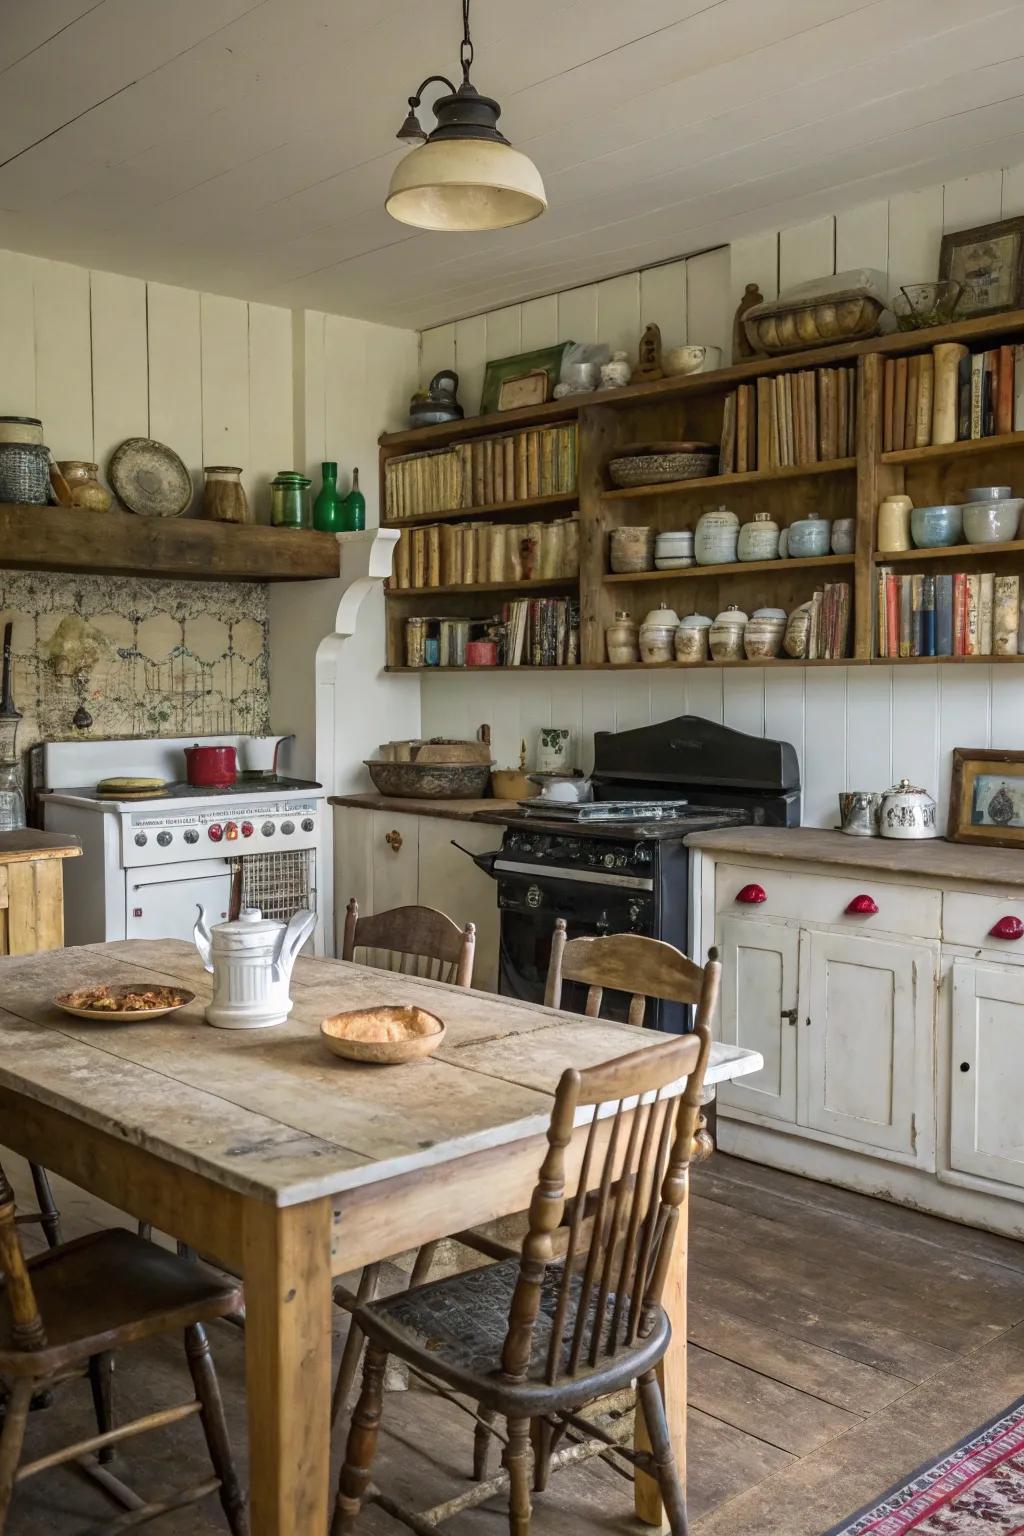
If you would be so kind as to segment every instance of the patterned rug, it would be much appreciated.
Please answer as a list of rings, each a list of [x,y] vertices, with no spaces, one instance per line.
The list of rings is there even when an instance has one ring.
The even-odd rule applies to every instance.
[[[1004,1412],[857,1513],[828,1532],[825,1536],[1020,1536],[1024,1531],[1024,1396]]]

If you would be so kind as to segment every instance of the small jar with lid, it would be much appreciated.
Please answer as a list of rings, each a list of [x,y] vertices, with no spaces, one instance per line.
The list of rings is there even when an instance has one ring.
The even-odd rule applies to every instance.
[[[739,520],[737,515],[723,506],[703,513],[696,526],[694,544],[694,555],[698,565],[730,564],[736,562],[739,531]]]
[[[812,511],[807,518],[791,523],[788,533],[787,552],[789,558],[805,558],[822,556],[829,553],[831,536],[831,521]]]
[[[737,546],[737,557],[740,562],[772,560],[778,558],[779,542],[779,527],[768,512],[757,512],[752,520],[742,525],[739,531]]]
[[[706,615],[694,613],[683,618],[674,636],[674,647],[676,660],[683,665],[694,665],[706,661],[708,657],[708,638],[712,620]]]
[[[671,661],[674,656],[674,637],[680,622],[678,615],[663,602],[658,608],[650,611],[645,617],[639,631],[639,642],[641,658],[644,663],[662,663]]]
[[[614,665],[624,665],[637,662],[640,658],[638,632],[638,626],[627,611],[621,610],[615,613],[613,622],[606,627],[606,643],[609,662]]]
[[[709,645],[712,658],[717,661],[735,661],[744,659],[744,633],[749,617],[734,604],[718,614],[709,631]]]
[[[312,529],[312,510],[310,497],[311,479],[296,471],[280,471],[271,484],[271,526]]]
[[[204,484],[201,508],[201,517],[207,520],[238,524],[251,523],[253,519],[246,494],[241,482],[242,468],[235,466],[205,466],[204,471]]]

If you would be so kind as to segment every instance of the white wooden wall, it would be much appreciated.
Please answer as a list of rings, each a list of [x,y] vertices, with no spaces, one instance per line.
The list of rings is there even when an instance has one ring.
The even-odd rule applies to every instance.
[[[40,416],[45,438],[55,457],[97,460],[104,480],[110,452],[128,435],[152,436],[173,446],[191,469],[198,489],[203,463],[242,465],[247,490],[260,522],[269,520],[269,479],[294,462],[292,320],[289,310],[178,288],[0,250],[0,412]]]
[[[591,673],[505,677],[424,677],[422,733],[464,734],[486,720],[493,726],[496,761],[512,765],[525,736],[532,760],[538,727],[564,724],[577,732],[587,750],[596,729],[624,729],[688,712],[723,721],[737,729],[790,740],[801,758],[806,824],[835,825],[837,792],[845,788],[879,789],[905,775],[935,793],[944,819],[952,748],[957,746],[1024,749],[1024,679],[1017,668],[939,665],[934,668],[866,667],[605,674]],[[758,281],[766,298],[801,280],[852,267],[873,266],[887,273],[891,293],[904,282],[936,275],[941,233],[1024,212],[1024,165],[907,192],[797,226],[742,238],[729,247],[436,328],[422,335],[421,378],[426,379],[441,366],[456,366],[467,411],[475,408],[485,360],[562,339],[607,339],[634,350],[643,324],[657,319],[668,345],[686,339],[731,346],[731,316],[747,281]]]

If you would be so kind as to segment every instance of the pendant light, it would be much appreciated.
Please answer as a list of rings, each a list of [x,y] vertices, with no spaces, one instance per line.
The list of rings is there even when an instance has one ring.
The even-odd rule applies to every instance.
[[[409,100],[409,111],[397,138],[420,144],[395,167],[385,207],[396,220],[419,228],[442,231],[473,231],[499,229],[530,221],[546,211],[547,201],[541,176],[529,157],[511,147],[496,125],[501,109],[497,101],[479,94],[469,79],[474,53],[469,24],[469,0],[463,0],[463,37],[460,51],[463,79],[458,89],[446,76],[430,75]],[[416,116],[425,88],[436,81],[448,87],[449,94],[441,96],[433,106],[437,126],[427,135]]]

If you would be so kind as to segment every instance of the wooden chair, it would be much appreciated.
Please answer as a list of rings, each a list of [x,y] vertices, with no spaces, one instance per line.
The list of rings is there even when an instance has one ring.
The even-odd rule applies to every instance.
[[[384,1370],[392,1353],[445,1392],[480,1404],[476,1437],[486,1442],[496,1415],[508,1420],[502,1485],[510,1489],[510,1536],[530,1536],[532,1483],[540,1491],[558,1457],[554,1446],[567,1429],[584,1430],[598,1451],[608,1445],[657,1479],[674,1536],[688,1536],[685,1499],[671,1445],[657,1369],[670,1343],[670,1326],[661,1302],[684,1202],[720,977],[717,960],[701,968],[676,953],[670,983],[683,1002],[696,1003],[695,1030],[584,1071],[566,1070],[559,1082],[548,1133],[548,1148],[533,1195],[521,1255],[357,1308],[356,1320],[369,1339],[362,1389],[352,1420],[332,1525],[332,1536],[350,1536],[367,1492],[382,1414]],[[583,1418],[582,1410],[636,1381],[651,1452],[629,1450],[605,1427]],[[493,1494],[499,1479],[428,1511],[412,1515],[376,1489],[371,1497],[420,1533]],[[567,1150],[578,1119],[590,1119],[575,1189],[567,1189]],[[564,1260],[555,1262],[553,1239],[571,1196],[575,1197]],[[566,1461],[579,1459],[575,1444],[561,1455]],[[592,1187],[598,1192],[594,1206],[581,1196]],[[683,1093],[671,1091],[685,1077]]]
[[[437,909],[420,906],[405,906],[360,918],[357,901],[353,898],[347,903],[342,958],[352,962],[357,950],[368,952],[367,962],[386,970],[467,987],[472,985],[475,944],[475,924],[469,923],[461,930],[455,922]],[[354,1320],[347,1335],[332,1400],[332,1425],[348,1403],[358,1369],[364,1339]],[[335,1303],[351,1313],[355,1306],[374,1300],[383,1266],[378,1263],[364,1267],[355,1296],[339,1283],[334,1292]],[[409,1286],[419,1285],[427,1276],[438,1244],[430,1242],[417,1252],[411,1271]]]
[[[37,1201],[38,1211],[30,1213],[23,1213],[18,1219],[21,1224],[37,1223],[41,1225],[48,1246],[55,1247],[62,1242],[62,1234],[60,1213],[53,1196],[47,1170],[39,1164],[28,1163]]]
[[[217,1380],[203,1324],[237,1308],[241,1288],[219,1280],[123,1229],[99,1231],[49,1249],[26,1263],[16,1222],[13,1191],[0,1167],[0,1349],[0,1376],[10,1384],[0,1435],[0,1536],[4,1532],[16,1484],[49,1468],[75,1461],[129,1512],[113,1519],[109,1529],[125,1529],[218,1491],[232,1536],[249,1536],[245,1501],[235,1472]],[[22,1464],[22,1450],[30,1403],[37,1392],[92,1373],[93,1361],[108,1364],[118,1347],[179,1328],[184,1330],[186,1355],[195,1393],[194,1399],[100,1433]],[[215,1477],[154,1503],[146,1503],[109,1472],[88,1458],[139,1432],[180,1421],[199,1413]]]

